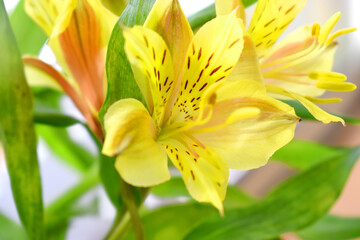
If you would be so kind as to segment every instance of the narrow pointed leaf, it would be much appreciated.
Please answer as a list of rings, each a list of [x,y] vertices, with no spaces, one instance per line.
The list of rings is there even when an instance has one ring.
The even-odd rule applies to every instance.
[[[340,217],[328,215],[323,218],[317,222],[313,225],[307,228],[296,233],[298,235],[304,240],[311,240],[326,239],[337,240],[354,239],[360,237],[360,218],[350,218]]]
[[[300,170],[304,170],[313,166],[321,162],[326,161],[330,157],[338,154],[346,150],[346,148],[326,146],[318,143],[312,142],[297,139],[291,140],[291,142],[280,149],[272,156],[272,160],[283,162],[290,166]]]
[[[155,1],[156,0],[131,0],[123,12],[116,25],[115,26],[111,35],[108,47],[106,65],[106,70],[108,82],[108,89],[105,101],[99,113],[101,121],[107,110],[113,103],[120,99],[129,98],[135,98],[144,102],[139,88],[134,78],[130,64],[127,59],[124,49],[124,45],[125,41],[123,35],[123,25],[130,27],[137,25],[142,25],[145,21]]]
[[[4,147],[5,151],[7,166],[9,172],[12,190],[19,216],[27,232],[30,239],[44,239],[43,213],[43,209],[40,178],[36,150],[36,138],[33,121],[33,110],[32,96],[29,88],[26,82],[21,58],[4,6],[3,1],[0,1],[0,46],[2,46],[2,52],[0,56],[0,106],[1,141]]]
[[[190,197],[190,196],[181,177],[172,177],[170,180],[162,184],[156,186],[152,188],[151,192],[156,195],[160,197],[167,198],[173,198],[182,196],[183,197]],[[235,186],[228,185],[227,192],[224,202],[225,210],[232,209],[236,207],[248,206],[256,202],[255,200],[247,194]]]
[[[104,115],[112,104],[119,99],[128,98],[135,98],[142,101],[143,99],[139,88],[134,78],[130,64],[127,59],[124,49],[124,40],[122,27],[123,25],[127,26],[142,25],[145,21],[155,1],[156,0],[131,0],[119,19],[118,22],[114,28],[109,42],[107,55],[106,66],[108,85],[107,97],[99,113],[100,119],[102,122]],[[120,212],[124,210],[124,203],[121,196],[120,197],[121,189],[120,178],[114,166],[114,159],[103,157],[100,162],[100,175],[106,191],[111,201]]]
[[[0,215],[0,231],[1,235],[0,235],[2,240],[14,240],[12,239],[21,240],[26,240],[28,239],[26,233],[22,227],[16,223],[9,219],[5,216],[1,214]]]
[[[334,203],[340,194],[343,187],[352,168],[360,154],[360,146],[340,154],[325,161],[307,170],[283,183],[262,201],[247,208],[242,208],[226,213],[226,217],[222,218],[218,216],[210,218],[194,229],[185,239],[189,240],[196,239],[202,239],[207,240],[214,239],[245,239],[249,240],[270,239],[278,236],[283,233],[302,229],[312,224],[325,215],[330,208]]]

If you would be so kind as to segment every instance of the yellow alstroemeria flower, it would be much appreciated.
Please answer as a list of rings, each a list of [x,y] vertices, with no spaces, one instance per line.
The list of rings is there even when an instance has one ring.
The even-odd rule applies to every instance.
[[[54,0],[25,0],[25,8],[27,13],[45,32],[49,37],[48,44],[54,52],[58,63],[61,67],[63,72],[59,72],[54,68],[38,59],[31,57],[24,57],[25,68],[30,84],[54,86],[58,88],[62,88],[72,99],[75,104],[83,114],[92,130],[101,138],[101,127],[98,120],[97,114],[103,103],[106,90],[105,61],[106,50],[112,29],[118,18],[104,7],[99,0],[68,0],[64,1]]]
[[[283,32],[305,5],[306,0],[259,0],[249,27],[248,33],[254,43],[268,92],[281,99],[295,99],[302,103],[310,112],[315,118],[325,123],[336,121],[344,123],[342,119],[326,112],[313,103],[331,103],[341,101],[339,98],[327,99],[316,98],[324,94],[325,90],[334,91],[351,91],[357,89],[354,84],[345,82],[346,76],[340,73],[332,72],[335,51],[337,47],[336,38],[341,35],[356,30],[355,28],[344,29],[330,35],[331,31],[340,17],[340,12],[333,15],[321,28],[318,23],[311,26],[304,26],[290,34],[276,45],[274,45]],[[237,8],[244,9],[240,0],[218,0],[216,4],[218,15],[228,13]]]
[[[132,28],[124,28],[125,50],[132,67],[135,78],[146,100],[147,108],[136,99],[123,99],[113,104],[105,115],[104,124],[106,134],[102,153],[109,156],[117,156],[115,166],[122,178],[127,182],[136,186],[147,187],[162,183],[170,178],[168,167],[168,157],[181,173],[186,186],[192,197],[198,201],[211,203],[223,213],[222,202],[225,196],[229,172],[229,168],[245,170],[263,166],[273,153],[292,139],[298,118],[291,107],[266,95],[265,86],[258,80],[253,78],[254,74],[250,73],[239,81],[227,81],[228,76],[239,59],[244,44],[242,27],[234,14],[219,17],[205,24],[194,36],[177,0],[159,0],[155,4],[144,26],[136,26]],[[176,49],[174,42],[181,42]]]

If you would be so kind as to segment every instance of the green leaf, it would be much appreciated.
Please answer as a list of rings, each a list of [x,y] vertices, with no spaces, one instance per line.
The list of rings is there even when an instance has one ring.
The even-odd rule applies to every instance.
[[[152,193],[160,197],[167,198],[173,198],[181,196],[191,198],[187,190],[181,177],[173,177],[168,181],[162,184],[156,186],[151,189]],[[255,202],[254,198],[250,197],[250,196],[234,186],[229,185],[227,189],[227,193],[224,202],[224,206],[226,210],[241,207],[249,206]]]
[[[33,121],[33,106],[31,93],[26,81],[21,58],[4,6],[3,1],[0,1],[0,45],[2,49],[0,56],[0,107],[1,141],[5,150],[7,166],[10,178],[13,195],[20,219],[28,233],[30,239],[44,239],[43,209],[40,178],[36,150],[36,136]]]
[[[325,160],[330,159],[328,158],[337,154],[341,153],[347,149],[339,147],[331,147],[327,146],[317,143],[296,139],[294,139],[289,143],[279,150],[272,156],[272,160],[279,161],[283,162],[297,169],[302,170],[307,169]]]
[[[98,203],[97,199],[89,204],[78,204],[79,199],[87,192],[95,187],[99,184],[100,179],[99,179],[97,166],[91,169],[83,176],[82,180],[70,189],[49,205],[46,209],[46,223],[47,239],[63,239],[61,235],[64,235],[65,233],[71,217],[84,214],[93,214],[97,213],[98,209]]]
[[[359,238],[360,236],[360,218],[349,218],[333,216],[328,215],[323,218],[317,222],[313,225],[307,228],[296,233],[298,235],[305,240],[317,240],[321,239],[332,240],[343,240]]]
[[[341,155],[333,157],[305,171],[283,183],[262,201],[247,208],[242,208],[228,212],[225,218],[217,216],[209,219],[205,221],[191,232],[185,239],[189,240],[196,239],[202,239],[206,240],[215,239],[245,239],[249,240],[268,239],[278,236],[283,233],[291,231],[296,231],[305,228],[324,216],[339,196],[349,174],[353,166],[360,154],[360,147],[348,150]]]
[[[117,1],[111,0],[101,0],[101,1],[104,5],[105,6],[115,14],[119,16],[125,8],[129,1],[130,0],[115,0]]]
[[[83,172],[89,169],[94,163],[98,161],[98,156],[95,156],[90,153],[70,137],[67,129],[58,127],[65,127],[68,125],[65,120],[66,120],[67,116],[63,114],[60,110],[59,102],[64,95],[57,91],[46,88],[32,88],[33,95],[35,100],[35,122],[40,123],[36,127],[36,131],[41,138],[46,141],[47,146],[51,149],[53,153],[59,157],[63,162],[79,171]],[[37,109],[37,105],[45,106],[45,111]],[[68,123],[74,122],[79,123],[79,121],[71,118]],[[42,121],[39,121],[39,115],[42,115]],[[50,114],[51,118],[47,118]]]
[[[192,29],[196,29],[200,27],[209,21],[216,17],[216,13],[215,4],[212,4],[207,7],[201,10],[188,18],[188,20]]]
[[[118,211],[119,212],[124,212],[126,209],[124,201],[121,195],[122,189],[120,179],[120,177],[114,166],[115,164],[115,158],[110,158],[103,155],[102,154],[100,161],[100,176],[106,192],[110,200],[115,207]]]
[[[34,98],[34,120],[36,123],[54,126],[59,127],[67,127],[78,123],[83,124],[81,121],[65,114],[60,110],[59,103],[60,99],[65,95],[63,93],[47,88],[43,88],[33,87],[32,90]]]
[[[60,111],[45,104],[35,99],[34,102],[34,120],[36,123],[48,125],[58,127],[68,127],[78,123],[82,124],[82,122],[77,119],[74,118],[65,114]]]
[[[135,98],[143,101],[142,95],[134,78],[131,67],[127,59],[124,49],[124,38],[122,32],[122,25],[128,26],[141,25],[145,22],[146,18],[150,11],[155,1],[156,0],[131,0],[123,12],[114,28],[109,42],[106,63],[106,68],[108,83],[108,87],[107,96],[103,105],[99,113],[100,120],[103,121],[103,117],[109,107],[118,100],[125,98]],[[118,210],[119,211],[124,211],[124,203],[121,194],[122,191],[119,176],[114,166],[115,158],[108,158],[104,156],[100,163],[100,175],[106,191],[111,201]]]
[[[187,204],[167,206],[157,209],[142,217],[142,220],[145,233],[145,239],[150,240],[160,240],[165,239],[178,240],[182,240],[191,229],[198,224],[203,220],[212,215],[217,215],[218,211],[213,207],[209,205],[205,205],[193,202]],[[132,229],[125,238],[126,240],[135,239],[135,235]]]
[[[24,9],[24,0],[21,0],[17,5],[17,6],[10,16],[10,22],[21,53],[22,54],[29,54],[38,55],[47,38],[47,37],[40,27],[27,15]]]
[[[4,240],[15,240],[13,239],[20,240],[27,240],[28,238],[25,231],[24,230],[21,226],[15,223],[6,217],[1,214],[0,215],[0,227],[1,239]]]
[[[124,49],[124,41],[122,26],[123,25],[130,27],[137,25],[142,25],[145,21],[155,1],[156,0],[131,0],[125,9],[114,28],[109,41],[106,64],[106,68],[108,83],[108,89],[105,101],[99,113],[101,121],[107,110],[114,102],[124,98],[134,98],[144,102],[143,97],[137,84],[134,78],[130,64],[127,59]]]
[[[283,101],[294,108],[297,115],[304,120],[317,121],[304,106],[300,103],[296,101]],[[346,124],[359,125],[360,125],[360,119],[348,116],[337,114],[329,112],[331,114],[337,116],[341,118],[345,121]]]
[[[98,161],[95,156],[90,153],[72,139],[66,129],[42,125],[37,125],[36,130],[40,137],[45,140],[47,145],[55,155],[56,155],[64,162],[68,165],[81,172],[84,172],[89,169],[92,165]]]
[[[194,14],[188,18],[190,25],[192,29],[196,29],[200,27],[209,21],[216,17],[216,13],[215,4],[212,4],[202,10]],[[244,7],[248,7],[257,2],[257,0],[243,0]]]

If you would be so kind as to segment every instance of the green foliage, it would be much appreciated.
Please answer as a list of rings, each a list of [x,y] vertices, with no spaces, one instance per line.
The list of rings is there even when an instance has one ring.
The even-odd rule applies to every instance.
[[[33,106],[31,93],[26,81],[20,54],[16,44],[16,41],[10,26],[3,2],[0,0],[0,44],[2,47],[2,52],[0,56],[0,106],[1,141],[4,147],[7,161],[7,167],[9,172],[13,194],[18,212],[21,220],[31,240],[32,239],[44,239],[43,210],[40,178],[36,150],[36,135],[34,129],[32,108],[33,110]]]
[[[99,114],[101,120],[109,107],[115,102],[121,99],[128,98],[135,98],[143,102],[143,98],[132,73],[130,64],[127,59],[124,49],[123,25],[129,27],[136,25],[141,25],[145,22],[146,18],[152,7],[155,1],[156,0],[131,0],[127,7],[125,9],[114,28],[109,42],[107,54],[106,66],[106,70],[108,82],[108,89],[106,98]]]
[[[106,68],[108,83],[108,90],[106,99],[99,113],[101,121],[109,106],[116,101],[121,99],[130,97],[142,100],[142,96],[132,73],[131,67],[127,59],[124,49],[124,38],[122,32],[122,26],[133,26],[136,24],[143,24],[155,1],[156,0],[131,0],[129,4],[122,14],[114,28],[109,42],[107,55]],[[120,194],[122,191],[118,173],[117,172],[114,167],[114,159],[103,157],[100,168],[100,175],[106,191],[110,199],[116,208],[120,211],[124,210],[124,203]]]
[[[181,177],[173,177],[168,181],[162,184],[156,186],[152,188],[151,192],[156,195],[160,197],[167,198],[173,198],[181,196],[190,198],[190,196]],[[244,207],[253,204],[255,200],[239,189],[234,186],[228,186],[226,196],[224,203],[225,210],[229,210],[238,207]]]
[[[25,231],[24,230],[21,226],[15,223],[6,217],[4,215],[0,214],[0,231],[1,235],[0,235],[2,240],[15,240],[13,239],[20,240],[27,240],[28,238]]]
[[[323,218],[310,227],[296,233],[304,240],[317,240],[321,239],[332,240],[343,240],[359,238],[360,236],[360,218],[350,218],[340,217],[328,215]]]
[[[304,170],[309,168],[319,163],[328,159],[332,156],[340,154],[347,150],[345,148],[335,147],[331,147],[323,145],[317,143],[294,139],[289,143],[279,150],[272,156],[272,160],[284,162],[290,166],[300,170]]]
[[[126,210],[122,196],[121,197],[122,188],[120,180],[120,177],[114,166],[115,162],[115,158],[110,158],[103,155],[102,156],[100,160],[100,174],[103,185],[110,200],[115,207],[118,211],[119,212],[123,212]]]
[[[310,225],[318,219],[324,216],[339,196],[351,169],[358,158],[360,153],[360,147],[354,149],[348,150],[342,154],[331,158],[313,167],[286,181],[277,188],[262,201],[247,208],[241,208],[227,213],[225,218],[215,216],[205,221],[193,230],[185,239],[189,240],[196,239],[246,239],[250,240],[265,239],[269,239],[286,232],[300,230]]]
[[[212,4],[207,7],[193,15],[188,18],[189,22],[192,29],[196,29],[200,27],[209,21],[216,17],[216,13],[215,4]],[[257,2],[257,0],[242,0],[245,7],[248,7]]]
[[[21,0],[17,5],[14,11],[10,16],[10,23],[14,32],[15,37],[17,41],[19,49],[22,54],[31,54],[36,55],[39,53],[47,38],[47,37],[40,27],[27,15],[24,9],[24,0]]]
[[[214,208],[208,205],[192,202],[187,204],[179,205],[166,206],[155,210],[151,212],[142,218],[144,229],[145,235],[145,239],[150,240],[161,240],[165,239],[178,240],[182,240],[191,229],[205,219],[210,216],[218,215],[218,211]],[[134,231],[131,231],[125,238],[126,240],[135,239]]]
[[[64,162],[68,165],[81,172],[84,172],[89,169],[92,165],[98,161],[97,156],[92,155],[85,149],[77,143],[70,137],[68,131],[63,127],[66,127],[78,123],[83,124],[78,120],[63,114],[60,109],[59,102],[64,95],[61,93],[51,89],[43,88],[32,88],[35,103],[34,114],[34,120],[37,124],[36,129],[37,134],[45,141],[47,145],[52,151],[56,155]]]

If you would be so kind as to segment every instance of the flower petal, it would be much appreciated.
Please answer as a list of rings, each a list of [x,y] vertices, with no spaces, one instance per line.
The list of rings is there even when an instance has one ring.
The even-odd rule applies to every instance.
[[[339,91],[353,91],[356,86],[350,83],[342,82],[346,80],[346,76],[342,74],[331,72],[333,65],[335,53],[338,45],[334,42],[327,45],[320,45],[318,39],[319,31],[322,31],[318,24],[314,24],[312,27],[306,26],[300,28],[290,34],[278,44],[261,60],[261,66],[266,83],[276,85],[289,91],[303,96],[312,97],[316,97],[322,95],[326,90]]]
[[[307,1],[305,0],[259,0],[258,2],[248,30],[254,42],[260,57],[263,56],[267,49],[273,45],[291,22],[302,9]]]
[[[206,89],[215,83],[224,80],[230,74],[232,69],[236,64],[243,48],[243,38],[242,29],[238,20],[236,18],[234,13],[230,15],[218,17],[207,23],[197,32],[188,50],[182,78],[182,83],[177,100],[175,103],[170,120],[170,122],[179,122],[196,117],[198,113],[200,99]]]
[[[245,81],[237,81],[227,82],[216,91],[217,101],[212,110],[213,117],[204,125],[190,130],[199,141],[217,151],[226,161],[230,168],[242,170],[256,168],[264,165],[274,152],[286,144],[293,138],[296,125],[299,119],[295,114],[293,108],[266,95],[262,84],[252,81]]]
[[[253,42],[250,37],[251,36],[246,35],[245,37],[244,35],[244,48],[242,52],[238,62],[231,73],[230,74],[227,79],[227,81],[252,80],[257,82],[263,84],[264,82],[262,74],[260,70],[259,62],[255,46]]]
[[[183,65],[182,63],[185,61],[186,53],[190,43],[193,37],[193,33],[189,23],[185,15],[182,10],[178,0],[159,0],[155,2],[155,3],[144,25],[144,27],[151,29],[158,33],[163,39],[169,48],[172,58],[177,60],[174,63],[174,68],[175,76],[179,75]]]
[[[229,172],[226,164],[218,154],[209,148],[205,148],[201,147],[187,137],[178,135],[176,138],[171,138],[162,143],[169,157],[173,163],[179,170],[182,174],[183,179],[190,194],[194,199],[200,202],[209,202],[217,208],[219,209],[220,213],[223,213],[223,207],[222,202],[225,197]]]
[[[243,4],[242,0],[215,0],[216,14],[217,16],[226,15],[230,14],[232,11],[236,10],[236,17],[240,18],[245,23],[246,21],[245,8]]]
[[[170,177],[167,165],[167,157],[165,153],[155,141],[156,135],[156,126],[144,106],[138,101],[134,99],[123,99],[113,104],[109,109],[104,118],[104,124],[106,135],[102,153],[108,156],[117,156],[115,166],[117,170],[124,180],[132,185],[144,187],[152,186],[167,181]]]
[[[98,2],[94,0],[78,1],[69,0],[65,4],[57,20],[57,24],[54,28],[49,44],[52,48],[64,70],[75,79],[87,101],[90,103],[92,108],[98,111],[101,107],[103,103],[105,95],[105,61],[106,45],[109,39],[111,29],[115,22],[114,15]],[[106,11],[107,15],[104,13]]]
[[[308,99],[300,95],[286,90],[282,88],[275,85],[267,84],[266,87],[269,93],[273,93],[284,96],[289,97],[298,101],[302,104],[303,104],[306,109],[318,120],[323,122],[324,123],[337,122],[341,122],[344,126],[345,124],[344,120],[336,116],[330,114],[323,110],[312,102],[311,103],[311,98]]]
[[[131,64],[136,81],[146,100],[151,113],[157,124],[157,126],[161,126],[166,106],[173,91],[174,87],[174,77],[172,57],[168,48],[164,40],[155,32],[142,26],[136,26],[132,28],[124,28],[125,47],[125,51]]]
[[[28,15],[41,27],[48,36],[50,36],[52,32],[58,16],[59,11],[61,7],[61,1],[36,0],[25,0],[25,10]]]
[[[56,77],[57,77],[59,73],[54,69],[50,66],[35,58],[29,57],[27,57],[23,59],[25,72],[27,81],[28,82],[30,86],[37,86],[51,88],[59,91],[63,91],[61,87],[57,81]],[[48,66],[49,70],[51,69],[52,71],[45,71],[47,70],[38,66],[41,65]],[[40,64],[34,64],[34,62],[38,62]],[[61,79],[64,80],[63,76]]]

